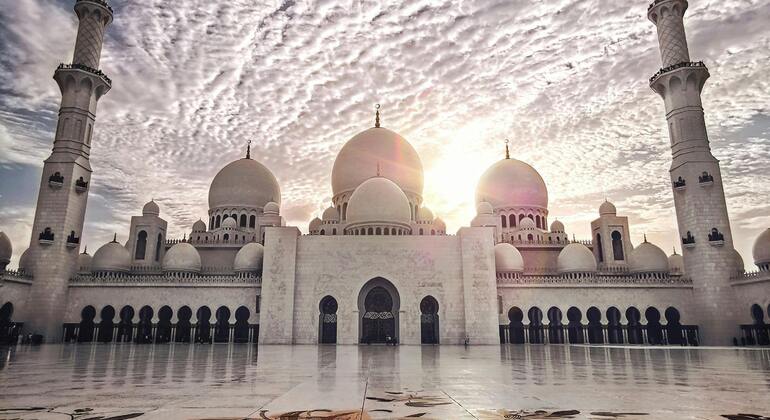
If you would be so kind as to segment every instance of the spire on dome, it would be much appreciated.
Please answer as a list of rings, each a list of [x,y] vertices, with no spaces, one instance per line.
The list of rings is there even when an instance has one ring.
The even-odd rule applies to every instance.
[[[85,245],[84,250],[82,254],[87,254],[87,245]]]
[[[377,167],[376,176],[379,177],[381,176],[381,170],[380,163],[378,160],[377,165]]]
[[[116,243],[117,243],[117,235],[118,234],[114,233],[113,241],[111,242]]]
[[[509,141],[507,138],[505,141],[505,159],[510,159],[509,146]]]
[[[376,104],[375,107],[376,111],[375,116],[375,127],[378,128],[380,127],[380,114],[379,110],[380,108],[380,104]]]
[[[649,242],[647,240],[646,234],[645,232],[643,236],[644,238],[644,243],[645,243]]]
[[[250,159],[250,146],[252,141],[250,140],[248,140],[247,143],[247,148],[246,159]]]

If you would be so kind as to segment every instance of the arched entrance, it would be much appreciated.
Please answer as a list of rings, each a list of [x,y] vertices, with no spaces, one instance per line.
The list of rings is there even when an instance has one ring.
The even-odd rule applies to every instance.
[[[336,344],[337,340],[337,316],[338,304],[335,298],[327,295],[321,301],[319,307],[320,312],[319,319],[320,326],[319,337],[319,342],[322,344]]]
[[[379,343],[397,343],[399,335],[399,324],[398,320],[400,304],[400,298],[394,285],[384,278],[375,278],[366,283],[359,294],[358,304],[360,315],[359,342],[364,344]]]
[[[438,313],[439,305],[435,298],[431,296],[427,296],[420,302],[421,320],[421,344],[439,344],[439,317]]]

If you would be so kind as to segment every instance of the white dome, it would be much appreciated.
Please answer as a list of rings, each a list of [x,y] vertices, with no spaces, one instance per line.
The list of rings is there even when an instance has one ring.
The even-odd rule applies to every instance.
[[[153,200],[150,201],[143,206],[142,213],[145,216],[151,216],[149,215],[158,216],[160,215],[160,210],[158,205]]]
[[[221,228],[225,228],[234,229],[238,227],[237,221],[232,217],[225,217],[221,224]]]
[[[366,130],[354,136],[343,146],[336,158],[332,172],[332,189],[335,196],[344,192],[354,190],[365,181],[377,174],[379,169],[379,174],[390,179],[404,191],[410,192],[421,196],[423,189],[423,168],[419,156],[413,147],[402,137],[393,131],[379,127],[374,127]]]
[[[488,201],[496,209],[510,207],[537,207],[546,209],[548,204],[548,195],[545,183],[541,176],[533,167],[526,163],[515,159],[504,159],[492,165],[482,176],[476,190],[476,202]]]
[[[93,272],[128,272],[130,268],[131,258],[130,251],[114,240],[99,248],[95,253],[93,257],[91,266]]]
[[[529,217],[524,217],[523,219],[519,221],[519,229],[521,230],[536,229],[536,225],[533,219]]]
[[[499,243],[494,246],[495,258],[495,263],[496,271],[501,272],[522,272],[524,268],[523,258],[520,252],[512,245],[508,243]]]
[[[770,227],[761,233],[756,239],[753,246],[752,253],[754,261],[757,266],[762,265],[770,263]]]
[[[185,242],[181,242],[174,245],[166,252],[163,261],[163,270],[169,272],[193,272],[197,273],[201,271],[201,259],[199,253],[195,247],[190,244]]]
[[[585,245],[578,243],[571,243],[563,248],[557,258],[557,271],[560,273],[592,273],[596,271],[597,267],[596,261],[594,255]]]
[[[11,241],[8,237],[4,232],[0,232],[0,264],[8,264],[12,256],[13,249]]]
[[[630,252],[628,259],[629,271],[632,273],[665,273],[669,271],[669,265],[668,258],[663,250],[651,243],[645,241]]]
[[[335,221],[333,222],[339,221],[339,216],[338,212],[336,208],[331,206],[324,210],[322,217],[323,221],[328,221],[326,222]]]
[[[480,215],[492,215],[494,211],[492,206],[489,202],[483,201],[477,204],[477,214]]]
[[[317,217],[315,217],[309,224],[309,231],[315,231],[319,229],[321,224],[322,224],[322,220]]]
[[[254,242],[245,245],[239,250],[235,257],[233,268],[235,272],[257,272],[261,271],[263,262],[264,248],[261,244]]]
[[[219,171],[212,181],[209,192],[209,209],[226,207],[247,208],[262,208],[268,203],[272,201],[280,204],[281,194],[278,182],[270,170],[260,163],[252,159],[244,158],[232,162]]]
[[[193,232],[206,232],[206,224],[202,220],[198,220],[193,224],[192,229]]]
[[[78,273],[90,273],[92,265],[92,257],[86,252],[84,252],[78,255]]]
[[[668,257],[668,268],[670,273],[674,274],[684,274],[684,263],[683,256],[679,254],[674,253]]]
[[[409,200],[399,186],[389,179],[382,177],[374,177],[365,181],[353,192],[348,203],[347,220],[349,224],[368,222],[384,222],[409,224],[411,220],[411,210]]]
[[[602,203],[599,208],[599,214],[602,215],[615,215],[617,214],[617,210],[614,204],[610,202],[605,200],[606,201]]]
[[[19,271],[23,271],[27,274],[32,275],[32,265],[30,259],[30,250],[28,247],[21,255],[19,261]]]
[[[427,207],[421,207],[418,209],[417,216],[417,220],[420,221],[433,221],[434,219],[434,215],[432,211]]]
[[[733,250],[735,265],[736,274],[743,274],[745,271],[745,266],[743,258],[737,250],[733,249]]]
[[[550,228],[550,232],[555,233],[563,233],[565,232],[565,228],[563,223],[557,220],[556,220],[551,224]]]
[[[272,215],[278,215],[280,211],[280,207],[277,202],[271,201],[266,204],[263,209],[263,213],[265,214]]]

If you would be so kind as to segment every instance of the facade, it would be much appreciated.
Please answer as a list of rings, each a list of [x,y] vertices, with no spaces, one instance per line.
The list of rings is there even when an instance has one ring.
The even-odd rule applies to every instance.
[[[699,95],[709,74],[703,63],[690,61],[682,20],[687,6],[686,0],[656,0],[647,15],[657,27],[663,66],[649,84],[664,100],[672,150],[671,180],[683,251],[669,256],[651,242],[632,244],[630,222],[608,200],[600,204],[589,241],[572,240],[561,221],[551,219],[547,186],[534,167],[511,157],[506,144],[505,157],[491,166],[479,181],[476,193],[477,216],[454,234],[447,233],[445,224],[423,201],[424,173],[419,155],[404,137],[382,126],[378,110],[374,126],[355,135],[341,148],[332,170],[332,201],[321,217],[310,220],[307,235],[281,218],[281,189],[273,173],[249,154],[225,166],[210,183],[208,215],[194,223],[183,239],[169,239],[160,207],[152,200],[132,219],[128,230],[91,254],[79,252],[91,170],[88,161],[97,102],[112,84],[98,68],[104,29],[112,21],[112,11],[104,0],[77,0],[74,8],[81,22],[72,64],[59,66],[54,75],[62,90],[62,106],[52,154],[45,162],[30,246],[22,255],[18,269],[6,269],[13,251],[9,238],[0,232],[0,341],[13,341],[28,333],[43,341],[221,342],[377,344],[613,343],[694,345],[701,344],[769,344],[765,314],[770,308],[770,228],[756,239],[753,257],[759,271],[746,273],[740,255],[734,250],[718,162],[710,152]]]

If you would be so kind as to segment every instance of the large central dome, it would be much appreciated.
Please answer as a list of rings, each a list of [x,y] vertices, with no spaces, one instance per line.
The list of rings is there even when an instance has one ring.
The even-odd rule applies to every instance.
[[[494,209],[510,207],[510,208],[525,207],[536,207],[547,209],[548,201],[548,195],[545,183],[541,176],[533,167],[526,163],[515,159],[506,158],[492,165],[482,176],[476,189],[476,203],[486,201],[493,205]]]
[[[245,208],[262,208],[270,201],[280,204],[281,198],[280,187],[275,177],[270,170],[260,163],[247,157],[232,162],[223,168],[213,179],[209,192],[209,205],[210,209],[225,207]]]
[[[357,134],[345,144],[339,153],[335,161],[332,172],[332,186],[334,195],[355,190],[360,184],[378,174],[378,166],[380,174],[396,183],[402,190],[422,196],[423,187],[423,169],[421,161],[415,149],[402,137],[393,131],[379,127],[374,127]]]

